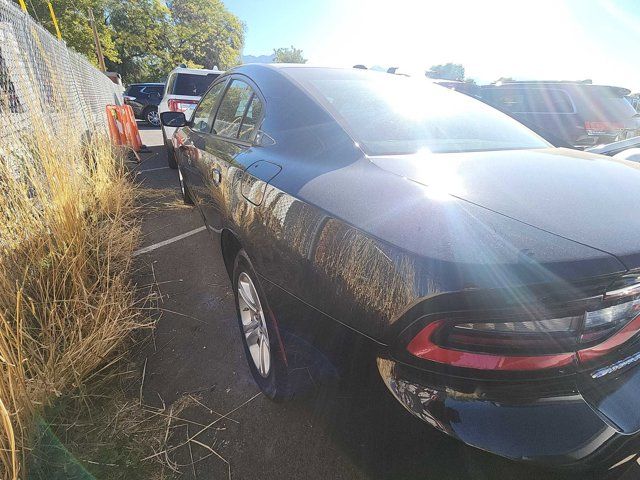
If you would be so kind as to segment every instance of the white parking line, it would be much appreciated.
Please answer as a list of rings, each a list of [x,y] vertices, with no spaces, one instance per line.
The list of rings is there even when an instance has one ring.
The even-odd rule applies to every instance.
[[[150,172],[167,169],[169,169],[169,167],[167,166],[165,167],[161,167],[148,169],[142,170],[138,170],[137,173],[141,173]]]
[[[163,241],[144,247],[133,252],[132,256],[137,256],[154,250],[191,236],[207,229],[203,226],[190,231],[185,233]]]

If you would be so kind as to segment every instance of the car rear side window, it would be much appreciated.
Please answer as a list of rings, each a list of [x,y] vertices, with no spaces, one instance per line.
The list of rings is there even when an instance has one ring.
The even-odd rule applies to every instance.
[[[262,117],[263,106],[258,96],[254,94],[248,107],[239,132],[238,139],[246,141],[253,141],[257,132],[258,124]]]
[[[177,73],[175,76],[175,81],[171,93],[175,95],[188,96],[202,96],[213,82],[220,74],[209,74],[205,75],[181,73]]]
[[[224,80],[218,84],[213,86],[203,97],[196,110],[193,116],[193,130],[205,133],[209,133],[211,131],[214,109],[218,99],[225,85]]]
[[[230,138],[237,138],[247,105],[251,99],[253,92],[250,86],[244,82],[234,79],[223,97],[217,113],[214,125],[214,132],[218,135]]]
[[[165,94],[171,94],[171,93],[173,90],[175,83],[177,75],[178,74],[174,74],[170,76],[167,82],[166,87]]]

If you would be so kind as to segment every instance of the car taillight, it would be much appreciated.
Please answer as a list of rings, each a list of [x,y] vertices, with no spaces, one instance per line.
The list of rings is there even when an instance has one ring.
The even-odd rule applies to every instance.
[[[624,124],[616,122],[592,121],[584,121],[584,127],[588,135],[610,134],[618,132],[624,128]]]
[[[485,370],[533,370],[565,366],[575,361],[585,363],[610,353],[640,332],[640,298],[620,298],[610,294],[604,297],[605,304],[600,308],[575,315],[548,319],[519,321],[513,320],[461,321],[437,320],[424,327],[407,345],[407,350],[416,357],[453,366]]]
[[[198,100],[190,100],[170,99],[168,102],[169,111],[184,112],[198,103]]]

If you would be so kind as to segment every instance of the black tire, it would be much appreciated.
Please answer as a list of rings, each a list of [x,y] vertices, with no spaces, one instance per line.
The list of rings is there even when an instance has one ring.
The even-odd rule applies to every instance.
[[[158,127],[161,125],[160,120],[158,115],[158,111],[157,107],[152,106],[147,108],[142,112],[142,117],[147,124],[153,127]]]
[[[178,167],[177,160],[175,156],[175,152],[172,146],[167,140],[163,129],[162,133],[163,137],[163,138],[167,153],[167,161],[169,168],[173,169],[177,169]]]
[[[255,381],[263,393],[273,401],[283,401],[291,399],[294,395],[290,373],[285,361],[284,354],[281,346],[279,333],[274,321],[263,291],[249,259],[244,250],[240,250],[235,259],[232,280],[240,335],[248,364]],[[242,274],[246,274],[251,279],[261,305],[268,334],[268,340],[270,355],[270,368],[266,376],[260,373],[253,359],[246,339],[241,315],[238,288],[239,280]]]
[[[178,168],[179,183],[181,192],[181,194],[184,204],[189,205],[194,205],[194,201],[193,200],[186,184],[185,184],[183,176],[180,168]]]

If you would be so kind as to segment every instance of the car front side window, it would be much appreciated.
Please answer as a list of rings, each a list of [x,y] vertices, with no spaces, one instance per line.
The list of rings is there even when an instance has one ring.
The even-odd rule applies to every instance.
[[[220,83],[215,85],[205,94],[193,115],[192,129],[204,133],[209,133],[211,130],[213,116],[213,112],[219,96],[223,90],[225,82]]]

